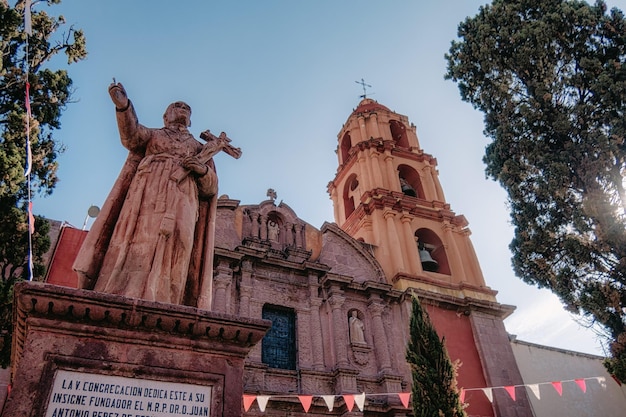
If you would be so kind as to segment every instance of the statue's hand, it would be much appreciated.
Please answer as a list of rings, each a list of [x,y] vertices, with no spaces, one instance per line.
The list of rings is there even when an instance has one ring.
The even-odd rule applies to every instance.
[[[109,93],[114,104],[117,109],[126,109],[129,104],[129,100],[126,93],[125,89],[121,83],[112,83],[109,87]]]
[[[205,175],[208,171],[208,167],[204,164],[199,161],[196,156],[187,156],[182,161],[182,166],[187,169],[199,175]]]

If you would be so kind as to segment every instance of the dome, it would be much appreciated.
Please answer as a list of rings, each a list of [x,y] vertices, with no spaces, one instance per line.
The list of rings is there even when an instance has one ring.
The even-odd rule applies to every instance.
[[[373,99],[365,98],[360,102],[358,106],[353,112],[353,114],[366,113],[373,112],[378,110],[382,110],[390,112],[391,110],[385,106],[380,104]]]

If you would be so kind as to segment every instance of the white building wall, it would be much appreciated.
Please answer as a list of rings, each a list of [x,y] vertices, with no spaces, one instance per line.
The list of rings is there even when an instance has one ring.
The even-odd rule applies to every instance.
[[[536,417],[595,417],[622,416],[626,415],[626,386],[620,386],[607,372],[602,364],[602,357],[543,346],[521,341],[514,340],[510,343],[526,388],[533,410]],[[585,379],[586,392],[582,391],[575,381],[577,379]],[[552,382],[562,382],[562,395],[560,397]],[[529,387],[537,383],[540,398],[537,398]]]

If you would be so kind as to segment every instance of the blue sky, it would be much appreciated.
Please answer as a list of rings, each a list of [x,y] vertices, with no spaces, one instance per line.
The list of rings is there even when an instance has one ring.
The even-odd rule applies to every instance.
[[[74,83],[74,102],[63,112],[61,129],[54,134],[67,150],[58,158],[60,181],[51,197],[34,196],[34,213],[82,227],[89,207],[103,203],[127,154],[119,142],[114,109],[106,91],[113,78],[124,84],[144,126],[162,127],[162,114],[169,103],[180,99],[192,106],[192,132],[197,135],[206,128],[217,134],[223,130],[244,153],[238,161],[222,154],[216,157],[221,192],[248,205],[264,201],[269,187],[304,220],[317,227],[334,220],[332,206],[326,188],[338,165],[335,152],[338,132],[359,101],[361,87],[354,82],[364,78],[371,97],[415,123],[422,148],[437,158],[441,182],[452,210],[468,218],[474,244],[487,284],[498,292],[498,302],[517,306],[517,310],[505,323],[508,331],[527,341],[596,354],[603,353],[594,333],[579,326],[548,291],[534,290],[513,275],[508,244],[513,234],[506,206],[506,195],[497,183],[485,178],[482,156],[488,141],[483,135],[482,115],[461,100],[455,83],[444,80],[445,56],[459,24],[466,16],[474,16],[485,1],[465,0],[420,1],[320,0],[255,0],[217,1],[109,0],[105,1],[63,0],[62,5],[50,7],[38,3],[36,10],[46,9],[52,15],[63,14],[68,24],[86,31],[88,59],[67,68]],[[626,10],[626,0],[607,2]],[[62,56],[52,61],[55,66],[66,67]]]

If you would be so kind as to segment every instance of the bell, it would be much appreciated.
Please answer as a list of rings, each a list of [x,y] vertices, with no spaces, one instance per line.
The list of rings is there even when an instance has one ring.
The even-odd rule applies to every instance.
[[[402,193],[408,196],[417,197],[417,195],[414,189],[407,183],[404,184],[402,184],[401,189]]]
[[[434,272],[438,271],[438,263],[431,256],[429,251],[425,249],[420,249],[419,252],[420,259],[422,266],[425,271]]]

